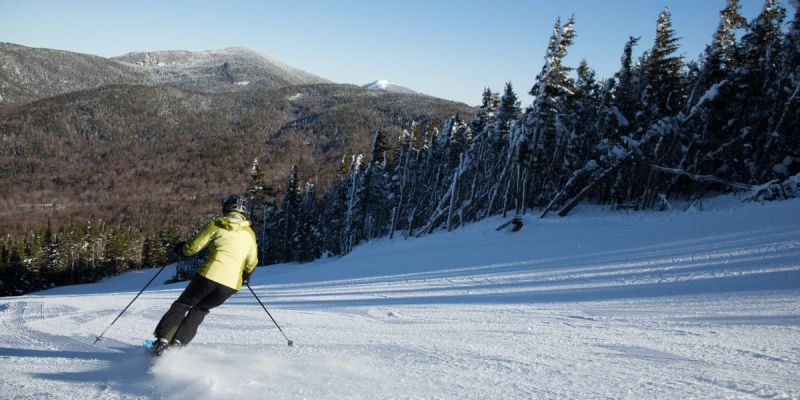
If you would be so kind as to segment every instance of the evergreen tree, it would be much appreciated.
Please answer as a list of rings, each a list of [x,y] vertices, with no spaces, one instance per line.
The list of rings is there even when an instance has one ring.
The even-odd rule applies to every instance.
[[[571,106],[573,110],[574,122],[572,131],[568,138],[565,159],[565,166],[567,171],[580,169],[593,157],[592,150],[598,145],[600,137],[597,124],[600,105],[600,86],[596,80],[596,73],[589,67],[588,63],[584,58],[577,68],[577,78],[575,84],[575,92]]]
[[[6,250],[8,255],[2,277],[4,294],[2,295],[9,296],[21,295],[32,290],[31,282],[32,278],[29,273],[28,269],[25,268],[23,261],[23,249],[13,245]]]
[[[279,260],[286,261],[297,260],[298,256],[299,243],[297,241],[297,232],[299,220],[301,197],[299,187],[298,169],[296,164],[292,166],[284,188],[279,228],[276,239],[274,243],[279,256]]]
[[[534,96],[536,102],[542,104],[541,108],[545,110],[558,108],[557,99],[573,94],[573,81],[570,75],[571,68],[563,65],[563,61],[567,54],[567,50],[572,44],[576,35],[574,28],[574,15],[565,24],[561,26],[560,17],[556,20],[546,53],[545,63],[529,94]]]
[[[780,136],[774,135],[770,128],[772,113],[764,111],[769,110],[782,100],[779,96],[783,88],[779,88],[780,58],[783,35],[781,29],[785,11],[778,0],[767,0],[760,14],[749,24],[748,31],[742,38],[741,57],[744,66],[733,72],[732,78],[738,89],[736,97],[735,114],[739,116],[737,130],[742,133],[737,141],[739,158],[732,165],[732,176],[735,181],[755,184],[771,177],[771,167],[783,161],[775,158],[776,150],[780,144]]]
[[[640,102],[641,94],[635,73],[632,55],[633,50],[640,38],[631,36],[625,44],[621,61],[621,68],[615,75],[616,82],[613,95],[614,101],[611,107],[615,117],[613,133],[614,137],[620,138],[635,127],[630,124],[635,121],[635,117],[640,106]]]
[[[572,44],[576,35],[574,29],[574,16],[570,18],[562,27],[558,18],[555,24],[546,55],[546,61],[530,93],[534,98],[534,103],[526,112],[524,124],[517,139],[513,140],[518,165],[513,169],[506,169],[512,182],[507,186],[503,201],[505,210],[513,206],[517,213],[524,213],[527,207],[534,205],[545,205],[566,179],[564,172],[564,157],[568,139],[572,133],[574,120],[569,107],[575,93],[575,83],[570,73],[573,69],[562,64],[567,54],[567,50]]]
[[[320,219],[320,213],[318,208],[315,189],[313,184],[307,182],[300,208],[298,224],[295,241],[298,245],[298,252],[297,259],[301,262],[306,262],[314,260],[320,257],[322,253],[322,235]]]
[[[516,94],[513,89],[511,82],[507,82],[496,113],[495,131],[503,138],[507,136],[511,128],[511,125],[519,118],[520,112],[520,102]]]
[[[732,138],[738,136],[729,122],[737,116],[731,113],[736,109],[730,102],[736,95],[737,89],[731,78],[731,74],[739,68],[741,64],[736,55],[741,50],[735,35],[737,29],[746,26],[746,20],[739,13],[740,6],[738,0],[728,0],[726,6],[720,13],[720,21],[711,43],[706,49],[698,71],[693,78],[692,93],[685,106],[687,116],[684,123],[681,141],[682,157],[677,167],[695,174],[728,177],[731,170],[727,151],[720,152]],[[693,184],[688,179],[677,176],[672,178],[670,189],[685,192],[691,190],[687,185]]]
[[[396,230],[404,228],[404,216],[408,210],[410,190],[411,184],[414,178],[413,173],[413,157],[416,150],[412,148],[413,144],[410,133],[405,132],[399,141],[396,160],[396,167],[389,182],[389,191],[392,195],[393,200],[392,205],[389,229],[390,238],[392,238]],[[475,121],[480,121],[477,117]]]
[[[389,213],[389,197],[385,173],[386,167],[385,158],[387,137],[382,131],[378,131],[374,136],[370,159],[359,181],[356,195],[362,217],[361,226],[356,228],[358,241],[365,239],[382,236],[387,228]]]
[[[350,172],[342,184],[346,192],[344,208],[344,214],[342,232],[340,239],[341,241],[338,247],[344,253],[349,252],[361,239],[362,228],[365,220],[363,201],[363,189],[362,176],[365,169],[363,162],[363,155],[352,156]]]
[[[388,144],[388,138],[384,131],[380,130],[373,133],[373,141],[372,146],[370,152],[370,164],[382,164],[385,168],[389,161],[387,157],[388,152],[390,148]]]
[[[257,240],[259,251],[259,257],[260,263],[268,265],[287,261],[286,254],[286,242],[283,240],[285,231],[283,228],[283,214],[276,205],[268,204],[262,208],[262,218],[264,222],[259,231],[260,235]]]
[[[474,135],[477,135],[483,132],[487,127],[495,118],[495,114],[497,111],[498,106],[495,102],[495,93],[493,93],[489,87],[486,87],[483,92],[481,104],[470,126],[470,128]]]
[[[63,270],[62,263],[62,258],[59,252],[59,239],[57,234],[53,231],[52,224],[48,217],[47,227],[43,239],[43,246],[40,254],[41,262],[41,278],[45,287],[61,284]]]
[[[739,49],[738,43],[736,37],[736,31],[747,26],[747,21],[740,13],[741,6],[739,0],[727,0],[725,8],[720,11],[720,21],[717,30],[714,35],[712,43],[710,47],[706,52],[707,63],[711,69],[718,68],[724,70],[732,70],[738,67],[740,63],[737,57]]]
[[[347,177],[345,176],[328,188],[322,198],[321,216],[322,246],[323,251],[335,256],[343,255],[345,251],[342,247],[344,242],[343,237],[345,233],[345,217],[347,205]]]
[[[249,200],[250,206],[249,214],[250,214],[252,222],[257,226],[262,222],[261,219],[260,213],[256,212],[268,201],[267,196],[274,196],[274,189],[272,189],[267,186],[263,169],[260,164],[258,158],[255,158],[251,169],[250,178],[246,189],[245,196]]]
[[[678,50],[678,40],[672,27],[670,12],[665,8],[658,17],[655,42],[653,47],[650,51],[646,63],[646,70],[647,86],[643,101],[648,108],[651,123],[656,121],[659,117],[676,113],[683,103],[685,93],[683,77],[683,71],[684,65],[682,57],[676,54]]]
[[[776,178],[781,179],[800,173],[800,132],[797,128],[800,124],[800,10],[795,9],[794,17],[781,46],[780,65],[775,87],[778,96],[777,100],[781,107],[775,107],[771,119],[771,130],[777,135],[775,148],[780,149],[782,154],[778,156],[784,158],[778,163],[774,163],[770,168]]]

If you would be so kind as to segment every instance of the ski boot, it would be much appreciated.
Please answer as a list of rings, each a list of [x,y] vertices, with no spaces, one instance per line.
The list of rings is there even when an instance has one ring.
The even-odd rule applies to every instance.
[[[166,349],[170,347],[169,341],[164,338],[160,338],[154,342],[150,350],[153,356],[160,356]]]

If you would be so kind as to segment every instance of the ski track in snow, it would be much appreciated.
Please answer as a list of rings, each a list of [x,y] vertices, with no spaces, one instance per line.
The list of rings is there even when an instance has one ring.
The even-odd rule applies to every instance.
[[[499,218],[413,240],[379,240],[359,247],[343,258],[257,269],[252,285],[295,345],[291,349],[249,292],[243,290],[208,316],[192,345],[153,360],[140,345],[186,284],[160,284],[172,275],[169,269],[131,307],[96,347],[92,343],[156,271],[136,271],[95,284],[58,288],[25,296],[0,299],[0,399],[232,399],[373,399],[394,398],[425,399],[542,399],[695,398],[800,399],[800,200],[744,205],[723,197],[707,205],[707,211],[618,215],[582,206],[569,219],[528,217],[520,233],[495,232]]]

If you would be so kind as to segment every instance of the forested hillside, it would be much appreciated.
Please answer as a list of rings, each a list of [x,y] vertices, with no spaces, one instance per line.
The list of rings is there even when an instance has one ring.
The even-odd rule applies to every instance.
[[[709,194],[735,191],[746,192],[745,200],[773,200],[796,196],[800,180],[800,21],[796,12],[790,24],[785,24],[786,11],[777,0],[767,0],[762,12],[749,23],[741,16],[737,0],[728,0],[710,44],[699,60],[686,62],[679,54],[679,42],[666,9],[657,18],[655,42],[638,58],[632,57],[639,38],[632,37],[623,47],[619,72],[609,79],[599,79],[586,62],[574,67],[563,64],[569,48],[578,37],[574,18],[555,22],[542,69],[529,89],[534,103],[522,110],[510,84],[499,94],[486,89],[482,106],[473,120],[449,119],[433,134],[413,124],[401,137],[398,146],[387,146],[387,136],[378,131],[370,152],[344,160],[342,178],[317,201],[312,186],[300,187],[296,169],[291,172],[280,207],[264,206],[261,236],[263,259],[272,262],[313,259],[322,254],[343,254],[359,243],[381,236],[424,234],[440,228],[451,229],[493,215],[535,213],[543,217],[552,211],[563,217],[585,199],[617,209],[668,209],[677,197],[702,209],[702,199]],[[259,219],[262,207],[254,209]]]
[[[0,185],[0,203],[5,211],[0,216],[5,233],[15,234],[46,225],[48,217],[56,229],[75,221],[100,218],[110,223],[147,221],[154,218],[164,222],[181,222],[212,211],[226,193],[244,189],[251,163],[259,157],[268,177],[280,185],[293,162],[303,166],[304,178],[325,184],[334,180],[342,154],[368,150],[370,130],[380,128],[394,133],[415,119],[442,119],[456,111],[471,112],[465,105],[420,96],[380,93],[346,85],[310,85],[267,91],[253,91],[215,94],[184,91],[169,87],[131,86],[112,86],[58,96],[24,106],[0,119],[0,135],[5,145],[0,151],[2,162]]]

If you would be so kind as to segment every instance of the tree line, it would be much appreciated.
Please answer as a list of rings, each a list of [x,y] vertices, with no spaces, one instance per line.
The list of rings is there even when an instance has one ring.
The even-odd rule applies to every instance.
[[[312,184],[300,185],[296,166],[289,173],[281,202],[267,201],[258,164],[254,165],[249,191],[263,259],[267,263],[313,260],[325,254],[337,256],[370,239],[398,235],[417,236],[439,229],[452,229],[493,215],[520,215],[536,211],[541,218],[553,212],[564,217],[584,199],[616,209],[668,209],[676,198],[698,201],[710,193],[749,191],[753,199],[766,200],[792,197],[800,183],[800,26],[797,12],[790,23],[785,25],[786,11],[777,0],[767,0],[760,14],[749,22],[741,15],[739,0],[728,0],[711,41],[698,61],[686,61],[679,53],[678,37],[672,27],[670,11],[664,9],[657,18],[655,42],[636,59],[633,55],[640,38],[631,37],[623,46],[619,71],[610,78],[600,80],[584,59],[576,68],[564,64],[567,51],[577,37],[574,17],[555,22],[542,67],[530,90],[534,102],[523,110],[510,82],[500,94],[485,88],[481,106],[472,120],[463,122],[457,114],[439,126],[414,122],[390,145],[385,132],[374,132],[370,153],[343,157],[338,180],[318,198]]]
[[[55,232],[50,223],[42,232],[33,232],[22,238],[0,237],[0,296],[17,295],[58,286],[96,282],[106,277],[117,275],[126,271],[163,265],[175,259],[170,252],[173,244],[182,236],[180,231],[173,228],[156,229],[143,225],[139,226],[109,225],[100,220],[91,220],[84,224],[77,224]]]

